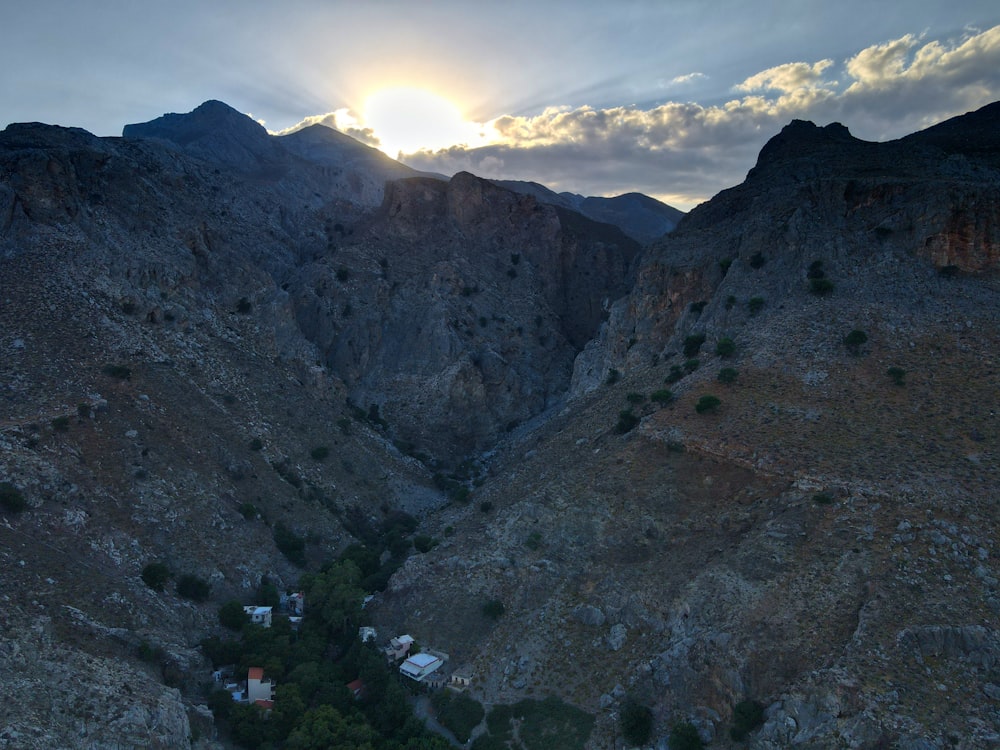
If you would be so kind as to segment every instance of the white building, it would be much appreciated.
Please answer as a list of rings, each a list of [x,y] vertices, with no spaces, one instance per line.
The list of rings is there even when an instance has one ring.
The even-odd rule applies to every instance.
[[[268,679],[264,679],[263,674],[263,668],[259,667],[252,667],[248,669],[247,688],[247,698],[250,703],[254,703],[259,700],[268,701],[273,700],[273,683]]]
[[[408,654],[411,646],[414,641],[413,637],[407,634],[392,638],[385,650],[387,657],[391,660],[396,660],[402,658]]]
[[[400,673],[414,681],[421,682],[443,665],[443,660],[439,657],[429,653],[418,653],[406,659],[400,667]]]
[[[272,621],[272,606],[259,606],[251,605],[249,606],[244,606],[244,612],[249,616],[252,623],[267,628],[271,627]]]
[[[375,642],[377,637],[377,632],[375,628],[367,626],[363,626],[359,628],[359,638],[363,644],[369,641]]]

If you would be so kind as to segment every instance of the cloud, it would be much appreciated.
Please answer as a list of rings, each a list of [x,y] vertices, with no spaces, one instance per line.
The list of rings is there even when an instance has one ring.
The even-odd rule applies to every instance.
[[[289,134],[317,124],[335,129],[365,144],[377,148],[382,144],[371,128],[362,126],[357,117],[348,108],[341,108],[333,112],[317,115],[308,116],[291,127],[277,131],[268,131],[273,135],[281,136]]]
[[[694,72],[674,77],[668,81],[659,81],[659,87],[664,88],[679,87],[692,84],[702,80],[706,80],[709,77],[700,72]]]
[[[538,181],[552,188],[593,195],[610,195],[637,190],[686,209],[743,179],[764,143],[792,119],[808,119],[823,124],[840,120],[858,137],[876,141],[898,137],[1000,98],[1000,30],[1000,25],[985,31],[969,30],[957,39],[931,40],[910,34],[867,47],[839,61],[830,59],[790,62],[763,70],[733,86],[734,97],[712,103],[669,101],[652,106],[582,107],[551,106],[532,116],[505,115],[481,126],[492,142],[476,148],[459,146],[407,155],[403,160],[417,169],[450,174],[463,169],[487,177]],[[377,146],[375,135],[347,109],[305,119],[290,131],[320,121]],[[671,80],[679,86],[705,77],[701,73],[691,73]]]
[[[773,67],[758,73],[748,78],[735,88],[740,91],[750,92],[764,90],[775,90],[783,92],[793,92],[800,89],[835,85],[835,82],[828,82],[823,80],[823,72],[833,65],[833,60],[826,59],[812,64],[801,62],[794,62]]]

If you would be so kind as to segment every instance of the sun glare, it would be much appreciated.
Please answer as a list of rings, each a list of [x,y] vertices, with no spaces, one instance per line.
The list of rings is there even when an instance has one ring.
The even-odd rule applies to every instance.
[[[371,128],[381,144],[379,149],[394,158],[400,153],[413,153],[422,149],[435,150],[458,144],[472,145],[479,138],[480,126],[475,123],[467,122],[458,108],[447,100],[427,90],[409,87],[400,87],[380,90],[369,97],[364,106],[364,123]]]

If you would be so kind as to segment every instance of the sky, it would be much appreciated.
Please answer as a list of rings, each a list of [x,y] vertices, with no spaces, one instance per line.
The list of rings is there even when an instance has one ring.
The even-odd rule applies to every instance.
[[[897,0],[891,3],[849,0],[665,0],[569,1],[339,0],[173,0],[169,3],[140,0],[34,0],[4,4],[0,37],[0,123],[35,121],[84,128],[100,136],[119,135],[124,124],[149,120],[167,112],[188,112],[208,99],[220,99],[279,134],[317,121],[335,127],[420,169],[448,174],[464,169],[484,177],[538,181],[555,190],[609,196],[638,190],[684,210],[743,180],[764,143],[792,119],[844,123],[857,138],[891,140],[1000,99],[1000,4],[995,0]]]

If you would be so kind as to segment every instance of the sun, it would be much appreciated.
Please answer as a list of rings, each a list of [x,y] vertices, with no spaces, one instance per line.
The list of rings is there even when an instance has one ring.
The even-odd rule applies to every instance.
[[[370,96],[365,103],[363,117],[365,125],[371,129],[380,142],[380,149],[391,157],[396,157],[402,153],[413,153],[422,149],[435,150],[461,144],[469,145],[480,137],[480,126],[465,119],[457,106],[443,97],[424,89],[412,87],[394,87],[380,90]]]

